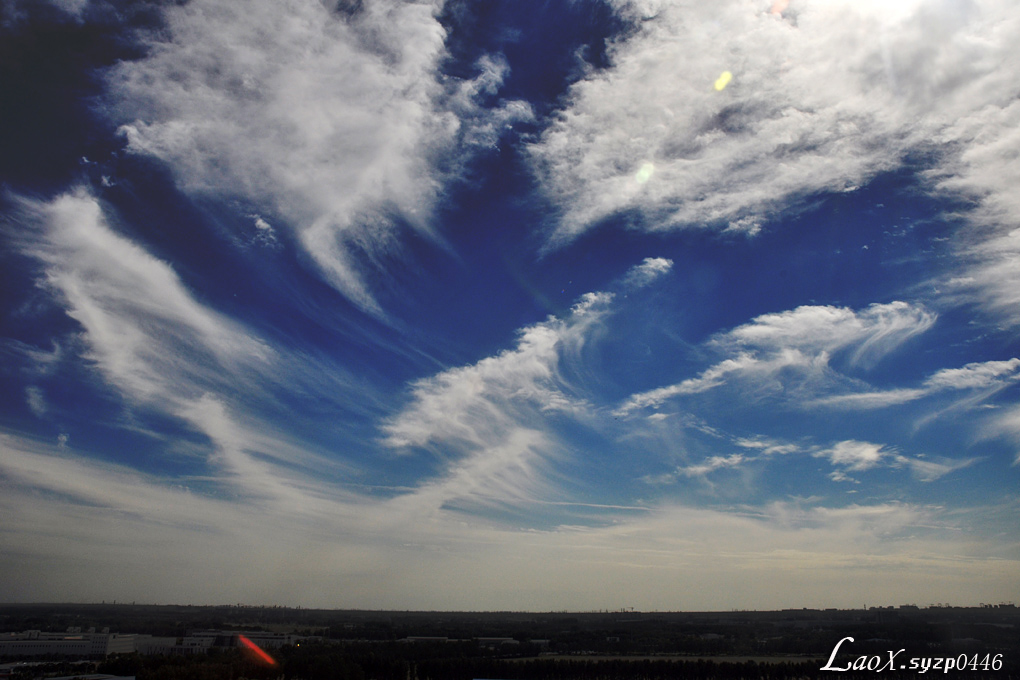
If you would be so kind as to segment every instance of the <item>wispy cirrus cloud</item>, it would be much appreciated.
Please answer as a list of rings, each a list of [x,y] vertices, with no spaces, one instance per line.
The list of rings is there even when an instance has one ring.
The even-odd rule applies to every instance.
[[[47,402],[43,391],[38,386],[28,386],[25,391],[26,401],[31,411],[36,417],[41,418],[45,416],[48,409]]]
[[[909,457],[901,454],[893,448],[865,441],[848,440],[839,442],[832,446],[814,451],[813,456],[826,459],[836,468],[830,475],[833,480],[843,482],[847,481],[858,482],[847,474],[867,471],[879,467],[906,467],[922,482],[934,481],[954,471],[968,467],[977,462],[976,458],[936,461],[918,457]]]
[[[650,230],[707,224],[752,231],[769,213],[812,193],[856,187],[879,171],[897,166],[908,149],[926,142],[926,134],[948,127],[962,111],[975,110],[1003,96],[993,86],[1004,79],[994,62],[1009,50],[1007,35],[976,45],[971,39],[1007,16],[1006,3],[993,3],[969,13],[913,2],[894,9],[856,2],[799,2],[781,16],[768,13],[769,3],[614,2],[620,14],[636,23],[634,32],[612,45],[610,68],[593,72],[570,90],[567,108],[532,149],[538,171],[565,215],[553,239],[568,239],[614,212],[634,210],[644,213]],[[924,30],[941,33],[943,49],[934,60],[931,35]],[[732,81],[720,88],[715,86],[723,72],[732,72]]]
[[[673,265],[673,261],[667,258],[658,257],[654,258],[646,258],[641,264],[634,267],[625,275],[623,282],[625,286],[638,288],[647,285],[656,279],[671,271]]]
[[[583,403],[571,395],[559,372],[560,357],[573,353],[584,343],[586,333],[607,314],[613,294],[596,292],[585,294],[564,319],[553,318],[522,330],[516,348],[466,367],[451,369],[436,376],[418,381],[412,388],[413,399],[410,406],[386,425],[386,444],[393,447],[423,446],[433,441],[460,441],[477,445],[487,440],[489,434],[500,430],[507,414],[513,413],[515,404],[546,412],[571,412],[583,408]]]
[[[883,390],[840,394],[818,398],[811,403],[814,405],[841,408],[852,410],[880,409],[917,400],[929,394],[930,390],[914,388],[901,388],[899,389]]]
[[[681,467],[677,469],[678,473],[690,477],[703,476],[720,469],[738,467],[745,462],[745,456],[741,454],[732,454],[728,456],[713,456],[698,464]]]
[[[336,367],[310,367],[306,358],[279,351],[241,324],[198,301],[173,269],[110,227],[102,204],[83,190],[45,202],[18,198],[23,237],[18,243],[22,253],[40,264],[46,289],[81,329],[82,356],[105,382],[117,389],[130,409],[160,413],[207,438],[204,463],[210,485],[272,506],[309,507],[331,494],[314,478],[324,468],[336,471],[348,462],[327,460],[279,430],[273,419],[281,416],[273,401],[283,385],[291,398],[305,390],[325,395],[325,388],[307,374],[336,371]],[[583,295],[565,318],[552,318],[522,330],[516,348],[469,366],[450,370],[412,385],[412,403],[384,424],[384,444],[393,449],[426,448],[439,452],[445,467],[437,477],[421,480],[413,494],[405,494],[386,512],[400,514],[399,508],[438,510],[450,502],[477,506],[517,504],[549,490],[549,463],[562,448],[548,422],[556,417],[583,418],[590,405],[560,370],[564,363],[576,366],[585,344],[611,311],[614,293],[596,292]],[[631,270],[622,281],[632,291],[670,270],[669,260],[651,258]],[[328,399],[338,407],[352,400],[354,390],[339,373]]]
[[[831,474],[832,478],[836,481],[848,481],[847,472],[861,472],[877,467],[888,454],[883,446],[867,442],[849,440],[837,443],[834,447],[813,453],[817,457],[824,457],[838,469]]]
[[[1020,406],[1010,406],[994,416],[985,423],[982,429],[982,435],[986,437],[998,437],[1005,436],[1017,443],[1017,451],[1013,465],[1020,465]]]
[[[384,425],[385,445],[398,450],[426,447],[451,460],[446,482],[427,484],[421,491],[431,498],[441,491],[453,494],[469,488],[473,494],[488,486],[493,498],[522,498],[541,480],[531,468],[556,451],[546,421],[560,414],[577,417],[589,407],[560,372],[561,361],[570,360],[582,347],[588,334],[609,313],[612,293],[590,293],[582,297],[565,318],[553,318],[522,330],[516,348],[461,368],[451,369],[413,384],[410,403]],[[511,479],[515,475],[517,490]]]
[[[675,384],[632,395],[615,411],[619,415],[625,415],[637,409],[657,406],[674,397],[699,393],[720,387],[730,381],[746,380],[759,383],[778,380],[793,386],[803,386],[809,393],[824,389],[832,383],[830,362],[834,353],[847,352],[849,365],[871,366],[912,337],[929,329],[937,317],[922,307],[902,302],[874,305],[859,311],[829,306],[805,306],[779,313],[761,315],[750,322],[714,337],[706,345],[713,350],[731,355],[696,376]]]
[[[956,470],[963,469],[979,462],[979,458],[948,459],[930,460],[923,458],[901,456],[897,455],[893,459],[896,466],[907,466],[916,478],[923,482],[934,481]]]
[[[69,447],[55,447],[26,436],[0,433],[0,473],[9,491],[1,502],[6,521],[0,531],[7,559],[2,566],[5,597],[13,598],[36,587],[56,588],[68,600],[107,598],[109,593],[151,591],[155,582],[172,599],[185,600],[231,589],[231,583],[257,586],[258,593],[270,600],[302,597],[281,573],[313,562],[355,572],[363,565],[364,544],[340,551],[326,547],[342,531],[364,536],[367,530],[350,522],[358,503],[351,495],[310,476],[300,495],[292,494],[287,502],[269,502],[263,495],[210,492],[206,479],[166,477],[95,459]],[[206,593],[193,591],[182,578],[200,565],[225,577]],[[76,567],[89,574],[75,584],[75,591],[62,591],[63,566],[77,554]],[[288,469],[278,466],[273,473],[286,480]],[[312,589],[323,589],[325,580]]]
[[[163,8],[166,29],[148,36],[146,57],[121,63],[107,74],[109,116],[122,123],[129,150],[167,160],[185,189],[204,196],[239,198],[290,228],[327,280],[365,311],[382,314],[364,272],[381,266],[382,255],[393,251],[401,221],[432,239],[431,213],[446,181],[456,174],[459,154],[474,146],[492,146],[505,126],[532,116],[527,104],[511,101],[489,109],[479,108],[475,96],[495,94],[506,72],[506,63],[493,56],[482,59],[476,81],[458,81],[441,77],[445,32],[438,19],[442,1],[405,2],[390,0],[360,4],[350,11],[333,10],[319,0],[259,1],[240,6],[221,0],[201,0]]]
[[[83,327],[89,358],[108,381],[133,400],[148,402],[185,399],[221,383],[224,368],[236,375],[271,361],[272,350],[230,319],[196,302],[170,266],[110,229],[99,202],[82,190],[47,202],[19,199],[20,222],[28,228],[15,237],[22,252],[44,265],[43,282],[73,319]]]
[[[1020,359],[1013,358],[1009,360],[997,360],[971,363],[959,368],[941,369],[927,378],[921,387],[858,392],[821,397],[813,401],[811,405],[849,409],[877,409],[914,401],[935,394],[950,391],[985,391],[984,398],[1006,387],[1020,377],[1016,372],[1020,365]]]
[[[747,347],[776,352],[792,350],[815,356],[852,348],[850,355],[850,365],[871,366],[910,338],[929,329],[936,319],[935,315],[919,305],[899,301],[885,304],[874,304],[859,311],[829,306],[803,306],[796,309],[773,314],[765,314],[718,337],[712,343],[721,347]]]
[[[787,442],[758,437],[754,438],[735,438],[731,443],[742,451],[725,455],[712,455],[698,462],[680,465],[672,472],[643,480],[651,484],[674,483],[681,477],[706,478],[721,470],[736,470],[752,466],[760,468],[776,462],[779,457],[810,457],[827,460],[834,470],[827,476],[834,481],[861,483],[849,473],[858,473],[881,468],[885,470],[907,468],[919,482],[933,482],[955,471],[969,467],[981,460],[975,457],[930,459],[922,455],[904,455],[896,447],[864,441],[845,440],[825,445],[813,444],[807,441]]]
[[[151,592],[154,577],[168,601],[243,600],[257,592],[261,601],[321,606],[392,607],[412,601],[418,609],[468,609],[483,596],[496,608],[543,609],[570,607],[579,595],[600,588],[650,610],[662,601],[662,592],[731,593],[732,600],[683,598],[686,608],[741,606],[780,607],[792,597],[801,602],[850,606],[861,597],[922,600],[936,582],[965,598],[978,599],[985,588],[1013,583],[1019,557],[998,535],[972,531],[970,513],[908,503],[880,503],[832,507],[796,502],[711,508],[662,503],[638,515],[623,513],[593,526],[564,525],[529,532],[442,510],[432,514],[397,515],[385,500],[336,494],[311,507],[267,506],[254,498],[213,498],[178,483],[106,463],[89,461],[35,441],[6,434],[0,437],[0,472],[7,487],[0,501],[5,520],[0,529],[6,559],[0,563],[0,593],[10,600],[27,587],[47,587],[65,599],[139,598]],[[1009,526],[1016,508],[992,507],[977,510]],[[858,591],[844,586],[846,568],[871,577]],[[66,564],[73,560],[76,578],[67,579]],[[336,589],[336,574],[344,574],[346,589]],[[194,571],[204,570],[208,577],[195,583]],[[765,594],[757,583],[763,580],[772,584]],[[709,557],[727,555],[721,566]],[[849,599],[834,602],[834,591]]]
[[[1013,47],[1020,39],[1020,23],[1010,1],[867,3],[854,0],[792,2],[780,13],[770,11],[770,2],[616,1],[611,4],[633,28],[610,46],[606,69],[592,69],[568,91],[563,109],[528,151],[542,187],[560,212],[551,229],[548,247],[560,247],[612,215],[630,216],[629,226],[650,231],[700,227],[755,234],[773,216],[796,208],[814,195],[855,190],[880,173],[926,158],[931,193],[962,198],[972,203],[963,214],[974,228],[960,242],[955,274],[966,303],[977,303],[1013,325],[1018,322],[1020,206],[1014,189],[1020,177],[1014,151],[1019,142],[1020,108],[1015,97],[1020,58]],[[951,297],[953,287],[940,286]]]
[[[741,448],[759,451],[761,455],[767,456],[778,455],[784,455],[800,451],[802,447],[796,444],[771,439],[763,437],[740,437],[733,442]]]
[[[612,316],[615,293],[598,291],[582,295],[567,314],[521,329],[516,347],[466,366],[450,369],[412,384],[410,402],[383,425],[384,444],[400,452],[426,448],[444,461],[445,467],[438,479],[423,484],[413,496],[401,500],[402,504],[423,502],[433,509],[446,503],[519,504],[553,492],[548,480],[551,462],[563,456],[566,449],[553,425],[559,417],[579,422],[591,419],[595,409],[586,398],[586,391],[568,376],[583,363],[582,351]],[[672,261],[665,258],[647,258],[626,272],[614,285],[631,292],[649,285],[672,269]]]
[[[75,340],[81,355],[60,351],[62,362],[77,362],[116,390],[128,410],[162,414],[207,437],[212,449],[207,461],[217,484],[238,492],[282,502],[301,498],[294,490],[311,479],[307,468],[313,463],[323,466],[322,456],[296,445],[269,421],[281,411],[274,397],[284,383],[292,395],[323,390],[320,366],[310,367],[308,358],[283,355],[240,323],[199,301],[170,265],[111,228],[102,203],[83,190],[44,201],[14,197],[19,229],[8,234],[20,252],[41,266],[40,285],[82,330]],[[345,372],[333,366],[328,386],[335,406],[344,407]],[[46,403],[37,387],[27,391],[30,407],[45,410]],[[25,361],[53,362],[52,356],[36,351],[24,351]],[[268,466],[263,459],[273,459],[283,467]],[[343,465],[334,461],[324,466],[334,469]]]
[[[945,286],[947,298],[960,298],[968,304],[977,304],[1014,327],[1020,322],[1020,244],[1020,203],[1014,188],[1020,180],[1020,164],[1016,159],[1015,150],[1020,142],[1020,103],[1005,94],[1016,89],[1008,83],[999,83],[1002,89],[996,92],[995,83],[988,83],[981,96],[990,100],[961,116],[943,131],[938,140],[958,151],[930,173],[938,189],[968,200],[974,206],[964,214],[975,227],[960,246],[961,272]],[[1020,34],[1020,25],[1015,16],[1009,16],[995,26],[992,40],[996,41]],[[998,75],[1001,79],[1010,67],[1005,65],[1017,57],[1003,55]],[[994,101],[993,97],[1002,97],[1004,101]]]
[[[924,601],[933,592],[986,602],[1017,589],[1016,494],[1012,486],[1019,364],[1009,337],[982,327],[974,305],[1016,324],[1016,12],[1007,0],[795,0],[769,13],[770,0],[609,0],[630,26],[555,2],[540,21],[504,8],[465,18],[474,9],[440,0],[230,0],[144,3],[137,11],[119,0],[2,0],[13,48],[36,56],[5,69],[22,80],[14,110],[28,141],[7,165],[14,187],[51,198],[66,171],[89,177],[96,192],[72,191],[51,199],[4,198],[0,429],[0,599],[255,602],[360,608],[489,609],[854,607],[869,601]],[[789,224],[804,239],[678,237],[585,239],[586,256],[547,257],[529,271],[530,225],[551,226],[546,249],[561,247],[603,221],[647,231],[702,228],[750,235]],[[655,256],[581,297],[572,286],[623,268],[634,247],[653,242],[682,263],[675,281],[656,289],[675,265]],[[227,270],[195,233],[238,229]],[[556,82],[584,42],[607,66]],[[927,186],[962,212],[944,220],[911,198]],[[529,120],[523,149],[487,152],[514,137],[506,127]],[[827,192],[847,192],[808,219],[791,219]],[[504,98],[504,82],[551,117]],[[520,181],[518,161],[531,159],[535,182]],[[931,170],[890,175],[855,193],[885,169]],[[848,257],[860,229],[868,257]]]
[[[973,362],[960,368],[950,369],[942,369],[934,374],[925,381],[926,386],[935,389],[977,389],[984,388],[998,384],[1008,379],[1014,379],[1018,378],[1017,372],[1020,367],[1020,359],[1013,358],[1008,360],[1000,361]]]
[[[0,25],[6,28],[26,19],[27,15],[26,6],[31,7],[30,0],[6,0],[3,5],[4,15],[0,20]],[[83,14],[89,5],[90,0],[44,0],[33,4],[38,5],[47,5],[64,13],[75,20],[81,20]]]

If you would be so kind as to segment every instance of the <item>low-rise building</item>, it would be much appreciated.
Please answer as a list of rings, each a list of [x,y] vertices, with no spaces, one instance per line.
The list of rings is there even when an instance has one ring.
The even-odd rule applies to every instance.
[[[87,658],[104,658],[112,654],[130,653],[135,651],[135,636],[105,633],[48,633],[35,630],[30,630],[20,633],[9,633],[0,635],[0,657],[39,656],[57,656]]]
[[[155,637],[150,635],[112,634],[105,628],[103,633],[81,633],[80,628],[66,633],[50,633],[33,630],[16,633],[0,634],[0,657],[20,657],[53,656],[95,659],[117,654],[139,653],[145,655],[203,654],[214,648],[238,648],[242,646],[239,640],[241,634],[261,649],[273,649],[321,638],[260,631],[237,631],[209,630],[195,631],[183,637]]]

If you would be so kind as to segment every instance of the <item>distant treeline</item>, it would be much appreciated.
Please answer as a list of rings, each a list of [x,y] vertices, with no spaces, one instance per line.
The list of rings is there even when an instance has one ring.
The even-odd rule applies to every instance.
[[[320,636],[333,641],[352,640],[390,642],[413,636],[430,636],[466,640],[489,637],[509,637],[520,643],[515,651],[503,648],[498,655],[536,656],[542,651],[637,656],[663,654],[756,656],[827,654],[841,637],[853,636],[855,653],[879,653],[893,645],[940,655],[1020,650],[1020,611],[1016,608],[915,608],[855,610],[788,610],[769,612],[626,612],[578,613],[352,611],[230,606],[130,605],[108,603],[85,605],[64,604],[0,605],[0,632],[36,629],[57,632],[73,628],[179,637],[200,629],[274,631]]]

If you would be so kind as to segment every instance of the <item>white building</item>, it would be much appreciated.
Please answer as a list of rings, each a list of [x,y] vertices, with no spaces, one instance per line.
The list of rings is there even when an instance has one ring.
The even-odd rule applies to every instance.
[[[273,649],[315,638],[284,633],[211,630],[194,632],[184,637],[156,637],[149,635],[128,635],[90,632],[82,633],[76,628],[64,633],[49,633],[33,630],[17,633],[0,634],[0,657],[55,656],[83,658],[104,658],[112,654],[138,653],[145,655],[203,654],[214,648],[235,648],[242,647],[238,636],[242,635],[262,649]]]
[[[0,657],[15,656],[40,656],[45,655],[68,656],[83,658],[105,658],[111,654],[130,653],[135,651],[135,636],[104,633],[45,633],[35,629],[21,633],[0,634]]]

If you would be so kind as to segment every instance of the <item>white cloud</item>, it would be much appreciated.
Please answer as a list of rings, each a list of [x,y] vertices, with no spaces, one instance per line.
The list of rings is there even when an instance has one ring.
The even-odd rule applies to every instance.
[[[921,457],[911,457],[903,455],[883,445],[853,440],[841,441],[828,448],[815,451],[812,455],[818,458],[826,458],[836,469],[829,476],[835,481],[851,481],[857,483],[857,480],[849,476],[847,472],[861,472],[880,467],[891,468],[907,467],[920,482],[932,482],[950,473],[970,466],[977,462],[977,458],[931,460]]]
[[[265,344],[253,338],[232,321],[196,302],[171,267],[109,229],[99,203],[85,192],[63,195],[46,204],[20,199],[19,206],[25,223],[40,232],[41,239],[22,243],[22,251],[43,263],[45,271],[44,283],[66,307],[66,313],[82,326],[91,359],[106,379],[133,400],[151,402],[199,396],[203,387],[221,383],[223,371],[237,372],[239,368],[266,364],[272,354]]]
[[[1012,325],[1020,324],[1020,228],[1020,203],[1015,188],[1020,182],[1020,165],[1015,152],[1020,144],[1020,103],[1015,100],[1002,102],[993,100],[1015,90],[1015,73],[1020,64],[1015,51],[1001,56],[994,65],[1001,82],[997,93],[990,82],[972,109],[943,131],[938,140],[960,151],[930,173],[940,190],[956,194],[977,204],[966,216],[977,227],[961,247],[965,275],[957,277],[955,283],[967,293],[966,299],[973,300]],[[1015,41],[1020,29],[1020,23],[1014,13],[985,36],[985,43],[994,43],[1004,39]]]
[[[657,258],[647,258],[640,264],[630,269],[624,278],[624,285],[630,287],[639,288],[647,285],[656,279],[668,273],[673,268],[673,261],[667,258],[655,257]]]
[[[895,601],[923,600],[934,586],[954,600],[980,601],[1016,586],[1018,554],[1002,534],[973,531],[971,513],[899,503],[821,507],[802,502],[710,509],[664,503],[641,513],[609,509],[608,519],[598,526],[560,526],[523,532],[516,526],[500,526],[445,509],[427,514],[393,514],[388,501],[335,493],[306,506],[266,505],[254,498],[212,497],[168,480],[158,480],[109,463],[88,461],[20,437],[0,436],[0,471],[6,487],[0,498],[0,541],[8,558],[0,563],[0,597],[20,599],[50,592],[57,599],[142,599],[172,602],[250,600],[253,592],[265,603],[375,608],[551,610],[583,608],[593,593],[612,594],[606,606],[689,609],[770,608],[812,605],[851,606],[864,596]],[[1011,530],[1016,508],[981,508]],[[859,576],[860,589],[846,583],[847,568]],[[348,586],[335,588],[338,577]]]
[[[864,441],[846,440],[823,447],[802,442],[796,443],[760,437],[747,438],[735,438],[732,443],[746,451],[742,453],[710,456],[699,463],[677,467],[675,473],[645,478],[646,483],[659,484],[675,482],[678,475],[703,477],[720,469],[767,463],[776,456],[806,455],[827,460],[835,469],[827,476],[834,481],[861,483],[847,473],[860,472],[879,468],[888,469],[907,468],[918,481],[931,482],[955,471],[966,468],[978,462],[980,458],[939,459],[933,460],[923,456],[906,456],[888,446]]]
[[[975,246],[964,253],[970,265],[965,271],[969,274],[970,284],[963,289],[968,293],[967,300],[974,301],[997,315],[1013,326],[1020,324],[1020,292],[1020,227],[1009,231],[999,230],[999,234]],[[1020,223],[1020,218],[1014,218],[1010,224]]]
[[[314,451],[279,434],[267,416],[279,415],[269,403],[283,382],[291,396],[308,393],[342,406],[354,391],[332,367],[279,353],[238,324],[197,301],[171,268],[109,228],[100,203],[83,192],[42,203],[19,198],[25,237],[20,243],[23,252],[41,262],[47,288],[81,326],[85,356],[108,383],[118,389],[131,409],[156,411],[207,437],[205,469],[210,485],[250,502],[314,515],[332,494],[325,482],[342,463],[317,457]],[[563,450],[549,426],[549,415],[561,414],[573,418],[585,414],[588,406],[561,374],[562,364],[574,365],[591,334],[609,311],[612,293],[590,293],[581,297],[568,316],[523,328],[516,348],[466,367],[453,369],[414,384],[411,404],[386,424],[386,444],[392,447],[427,447],[441,453],[441,473],[399,496],[379,514],[392,518],[438,511],[450,503],[463,507],[519,505],[539,495],[550,495],[549,462]],[[324,370],[332,377],[326,381],[314,378]],[[362,405],[363,415],[370,417],[371,406]]]
[[[678,473],[689,477],[702,476],[719,469],[737,467],[744,463],[746,459],[742,454],[732,454],[728,456],[713,456],[708,458],[702,463],[695,465],[681,467],[677,469]]]
[[[910,469],[916,478],[923,482],[929,482],[934,481],[954,471],[968,467],[976,463],[978,459],[972,458],[957,460],[951,460],[933,461],[921,458],[911,458],[897,454],[893,456],[894,464],[899,465],[905,465]]]
[[[100,203],[83,191],[44,203],[15,197],[20,229],[11,236],[22,252],[42,264],[41,283],[80,326],[81,358],[121,395],[130,411],[155,412],[172,418],[207,436],[212,452],[207,462],[219,483],[232,487],[232,492],[296,504],[302,495],[295,491],[309,480],[309,466],[321,473],[343,467],[334,461],[327,463],[306,447],[296,446],[257,414],[279,413],[272,396],[284,383],[291,396],[314,395],[342,409],[355,398],[342,370],[335,366],[324,367],[308,357],[282,356],[240,324],[198,301],[173,269],[110,228]],[[38,415],[46,408],[41,391],[30,387],[25,395]],[[358,390],[363,413],[371,409],[371,389]],[[28,358],[52,364],[53,355],[37,351],[25,352]],[[265,459],[275,460],[275,467],[267,466]]]
[[[445,509],[477,511],[486,508],[498,508],[528,507],[533,503],[542,501],[540,497],[555,497],[553,485],[549,481],[549,460],[558,450],[557,444],[545,433],[519,425],[508,428],[475,449],[468,449],[467,455],[447,466],[437,478],[423,482],[412,491],[392,500],[388,510],[402,517],[434,515]]]
[[[859,185],[877,171],[894,166],[908,144],[919,139],[912,102],[892,86],[882,53],[913,49],[914,34],[899,40],[903,27],[856,2],[799,3],[795,24],[770,15],[762,3],[704,2],[616,3],[624,14],[639,22],[635,33],[611,46],[611,68],[593,73],[570,89],[567,108],[532,149],[538,171],[553,198],[564,207],[564,219],[556,238],[570,238],[606,216],[622,210],[641,210],[652,230],[715,223],[751,231],[761,217],[809,193]],[[654,173],[646,183],[635,182],[633,174],[646,165],[654,166]],[[732,72],[733,80],[720,92],[714,83],[723,72]],[[910,84],[925,75],[911,73]]]
[[[430,237],[429,216],[447,178],[439,164],[455,165],[458,144],[492,145],[502,127],[531,115],[526,104],[507,102],[486,114],[473,101],[474,94],[495,92],[506,70],[505,63],[491,57],[480,61],[477,81],[443,83],[437,72],[445,55],[445,33],[437,17],[442,1],[377,0],[350,14],[331,10],[320,0],[258,0],[241,5],[225,0],[196,0],[163,8],[168,30],[151,36],[146,58],[120,63],[107,77],[114,117],[123,122],[130,149],[167,160],[188,191],[240,197],[286,223],[325,276],[340,291],[367,311],[382,314],[362,272],[394,245],[396,216]]]
[[[26,343],[8,338],[3,338],[0,342],[0,358],[9,366],[28,364],[23,368],[31,374],[37,376],[47,376],[53,374],[64,357],[64,347],[57,341],[52,341],[52,351],[47,351]]]
[[[736,359],[727,359],[706,370],[697,377],[688,379],[676,384],[633,395],[614,413],[618,415],[624,415],[635,409],[651,406],[656,407],[674,396],[694,394],[706,391],[724,384],[727,376],[736,373],[760,366],[761,362],[749,354],[744,354]]]
[[[66,437],[56,451],[29,440],[4,434],[0,438],[0,446],[4,451],[2,467],[5,476],[26,485],[56,493],[71,502],[110,508],[152,518],[155,513],[166,513],[163,519],[170,523],[181,522],[207,525],[214,515],[203,516],[214,506],[224,510],[226,505],[189,492],[172,483],[162,484],[131,469],[112,465],[86,461],[63,451]]]
[[[36,417],[41,418],[45,416],[48,410],[47,402],[43,391],[37,386],[30,386],[25,389],[26,402],[29,408]]]
[[[989,391],[980,398],[986,397],[1007,385],[1008,381],[1017,379],[1016,371],[1020,366],[1020,359],[1015,358],[1002,361],[972,362],[960,368],[940,370],[925,380],[922,388],[902,388],[879,391],[861,392],[823,397],[812,401],[811,405],[851,409],[868,409],[883,408],[916,400],[946,390],[984,390]],[[981,401],[969,397],[962,403],[973,406]]]
[[[1016,405],[1008,408],[1003,412],[996,415],[988,421],[983,429],[983,435],[991,437],[1000,436],[1005,436],[1011,439],[1016,443],[1018,447],[1016,456],[1014,460],[1014,465],[1020,465],[1020,405]]]
[[[530,151],[536,174],[562,215],[550,239],[550,247],[560,246],[613,214],[637,213],[640,227],[651,231],[704,226],[755,233],[769,216],[799,205],[809,195],[859,188],[880,172],[902,166],[908,154],[919,153],[930,159],[932,188],[941,195],[953,192],[977,203],[966,217],[985,230],[971,234],[971,245],[962,249],[966,273],[975,279],[979,301],[1012,323],[1019,323],[1020,252],[1014,230],[1020,225],[1020,167],[1014,151],[1020,144],[1020,104],[1016,100],[1016,73],[1020,71],[1020,21],[1011,0],[874,3],[851,0],[799,0],[779,15],[769,12],[770,2],[737,0],[707,3],[690,0],[632,2],[623,0],[612,3],[635,28],[609,47],[609,68],[591,71],[568,91],[565,107]],[[732,80],[720,91],[714,85],[723,72],[732,72]]]
[[[738,327],[716,339],[715,343],[721,346],[751,347],[776,352],[793,349],[814,356],[852,347],[851,363],[869,367],[910,338],[929,329],[935,321],[936,316],[920,306],[899,301],[885,304],[874,304],[860,311],[829,306],[805,306],[779,313],[761,315],[748,324]]]
[[[0,21],[0,25],[6,26],[16,22],[25,20],[26,16],[23,6],[34,2],[38,4],[38,0],[4,0],[0,5],[4,16]],[[81,19],[83,13],[89,4],[89,0],[43,0],[43,2],[63,12],[77,20]]]
[[[717,388],[732,380],[750,380],[762,384],[779,379],[792,386],[800,384],[811,392],[832,386],[830,363],[833,353],[848,349],[850,364],[873,365],[910,338],[927,330],[935,322],[935,316],[922,307],[902,302],[876,304],[859,311],[828,306],[805,306],[779,313],[762,315],[747,323],[715,337],[708,343],[709,347],[733,355],[706,369],[698,376],[672,385],[632,395],[615,412],[624,415],[636,409],[658,405],[675,396],[695,394]],[[805,402],[810,396],[801,395]]]
[[[386,445],[397,449],[428,446],[449,462],[442,479],[423,484],[413,498],[404,499],[401,503],[422,503],[436,509],[446,502],[521,502],[547,486],[536,470],[559,450],[555,438],[548,430],[548,418],[562,413],[571,417],[583,416],[588,407],[561,374],[560,363],[574,360],[593,329],[607,314],[613,295],[606,293],[590,293],[583,295],[565,319],[553,318],[522,330],[516,348],[467,366],[448,370],[413,384],[411,403],[384,425]]]
[[[939,371],[926,380],[926,385],[934,389],[967,389],[984,388],[1000,382],[1002,378],[1008,377],[1016,380],[1016,371],[1020,366],[1020,359],[1014,358],[1004,361],[992,361],[971,363],[957,369],[944,369]]]
[[[321,548],[334,543],[342,528],[357,530],[348,523],[358,503],[334,488],[326,501],[321,500],[324,487],[306,488],[302,503],[264,503],[262,498],[228,493],[223,496],[187,488],[191,480],[159,479],[131,469],[96,460],[16,436],[0,435],[0,472],[8,492],[0,502],[5,521],[0,530],[0,542],[11,559],[1,566],[4,596],[58,592],[73,600],[118,597],[143,599],[141,593],[168,601],[200,601],[230,589],[233,580],[270,601],[285,602],[293,593],[281,594],[288,587],[279,575],[298,567],[306,578],[318,569],[308,565],[329,563],[332,569],[345,568],[356,574],[364,542],[352,539],[351,549],[343,552]],[[227,577],[208,589],[195,583],[192,575],[201,568]],[[75,594],[62,590],[63,584],[74,581]],[[68,581],[66,565],[78,576]],[[331,530],[325,530],[325,517],[331,518]]]
[[[553,318],[522,330],[516,348],[482,360],[474,365],[452,369],[414,383],[412,403],[386,425],[386,444],[394,447],[423,446],[432,441],[459,441],[479,445],[506,426],[508,415],[520,408],[548,412],[570,412],[581,408],[581,403],[569,395],[569,389],[559,376],[558,365],[562,356],[573,354],[584,344],[586,334],[606,313],[613,296],[607,293],[589,293],[582,297],[566,319]]]
[[[841,394],[820,398],[813,401],[812,405],[852,409],[878,409],[910,402],[925,396],[930,393],[928,390],[908,388],[890,390]]]
[[[479,107],[478,100],[483,97],[496,95],[504,79],[509,73],[509,65],[503,56],[483,55],[475,65],[480,74],[473,80],[461,82],[455,90],[455,94],[447,103],[448,108],[458,116],[464,128],[463,140],[466,145],[487,148],[495,147],[502,133],[515,123],[534,121],[534,112],[526,101],[515,100],[501,103],[496,108],[486,109]]]
[[[255,233],[251,242],[270,248],[278,246],[278,241],[276,232],[272,225],[259,214],[249,215],[254,221]]]
[[[208,437],[215,448],[210,461],[212,467],[218,471],[220,481],[230,485],[233,489],[257,499],[268,500],[284,505],[293,511],[301,507],[311,499],[307,491],[298,487],[292,471],[285,475],[277,461],[261,460],[252,454],[262,452],[255,448],[254,438],[240,425],[221,401],[215,397],[207,394],[176,408],[176,414]]]
[[[888,454],[883,446],[867,442],[849,440],[838,443],[831,448],[816,452],[813,456],[826,458],[835,466],[839,466],[845,470],[857,472],[867,470],[878,466]]]
[[[762,437],[755,437],[753,438],[738,438],[733,442],[738,446],[759,451],[761,456],[784,455],[798,452],[802,450],[800,446],[796,444],[774,440]]]

